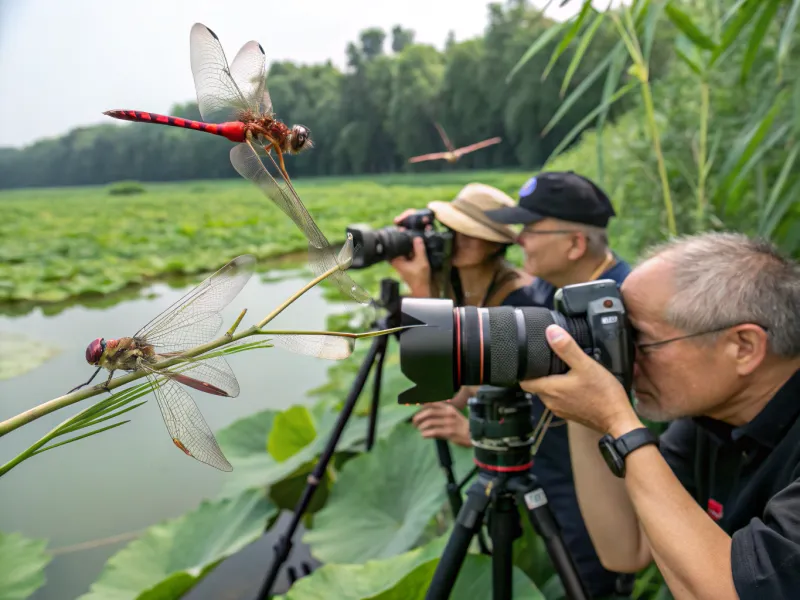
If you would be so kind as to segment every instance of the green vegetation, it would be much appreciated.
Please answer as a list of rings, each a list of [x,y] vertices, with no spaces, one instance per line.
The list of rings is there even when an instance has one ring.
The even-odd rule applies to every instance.
[[[429,45],[414,43],[414,32],[397,26],[391,33],[375,28],[362,31],[358,40],[347,45],[347,66],[342,72],[331,64],[297,65],[289,61],[270,64],[267,81],[277,118],[288,124],[300,123],[310,127],[314,150],[291,158],[286,166],[291,176],[372,174],[408,171],[419,172],[499,168],[539,168],[569,130],[583,119],[601,97],[604,84],[599,80],[585,90],[559,125],[543,137],[539,134],[560,107],[560,79],[567,73],[564,59],[554,66],[547,81],[538,81],[545,64],[535,60],[524,66],[510,85],[503,84],[505,77],[532,41],[546,33],[552,22],[522,0],[489,5],[486,35],[457,43],[449,40],[443,52]],[[59,138],[37,142],[23,149],[0,149],[0,188],[103,184],[120,180],[163,181],[237,177],[227,157],[232,145],[228,140],[200,132],[141,123],[123,123],[108,117],[103,125],[78,128]],[[441,161],[408,166],[408,157],[446,149],[433,124],[439,121],[456,147],[501,135],[503,143],[468,155],[453,167]],[[585,56],[588,65],[603,59],[616,40],[613,25],[602,24]],[[178,117],[201,119],[194,97],[174,106],[106,106],[173,114]],[[654,75],[663,72],[667,55],[656,48],[651,69]],[[576,89],[592,68],[580,66],[567,89]],[[233,40],[221,39],[230,62],[238,50]],[[618,113],[632,105],[623,103],[614,109]],[[269,37],[269,26],[260,34]],[[187,55],[185,70],[191,70]]]
[[[383,53],[384,32],[369,29],[349,48],[350,68],[343,75],[330,66],[298,67],[286,63],[271,66],[270,89],[282,119],[310,124],[318,148],[290,161],[300,195],[330,240],[340,239],[347,224],[385,225],[402,209],[451,196],[468,181],[484,181],[511,193],[546,160],[546,169],[573,169],[596,179],[610,194],[620,217],[611,226],[612,247],[633,261],[645,246],[674,234],[729,228],[773,239],[792,255],[800,255],[800,175],[795,168],[800,130],[797,25],[800,0],[711,0],[707,2],[636,0],[623,11],[598,13],[586,2],[579,16],[556,28],[519,0],[492,7],[485,37],[449,45],[444,53],[410,43],[414,34],[401,28],[393,31],[393,56]],[[305,248],[305,241],[274,206],[242,180],[221,183],[142,184],[146,191],[130,196],[112,194],[109,188],[21,191],[0,194],[0,299],[46,302],[120,289],[149,277],[213,269],[237,253],[252,252],[262,258]],[[295,585],[285,598],[422,598],[451,521],[433,448],[405,423],[415,408],[396,405],[397,393],[406,387],[394,347],[386,360],[377,445],[369,454],[364,448],[370,386],[360,401],[310,507],[306,542],[329,563]],[[189,527],[178,522],[152,527],[175,544],[158,550],[162,561],[144,562],[135,541],[110,560],[98,583],[107,595],[143,598],[154,585],[170,599],[170,580],[185,590],[234,547],[225,527],[234,524],[221,501],[242,502],[254,494],[268,497],[260,524],[271,525],[275,507],[292,510],[328,436],[368,344],[359,343],[354,355],[330,368],[328,383],[315,391],[316,405],[264,411],[241,420],[217,434],[235,469],[218,499],[193,514],[219,514],[220,535],[209,530],[203,542],[223,550],[192,563],[180,551]],[[78,131],[55,143],[43,142],[23,151],[0,151],[0,179],[12,186],[229,176],[228,143],[195,133],[141,125],[119,129],[109,126]],[[302,177],[311,174],[398,172],[408,155],[433,149],[439,144],[428,123],[435,116],[460,144],[503,132],[506,142],[451,167],[428,165],[423,170],[447,169],[448,174],[359,176],[336,179]],[[515,543],[515,577],[522,597],[563,598],[542,543],[523,521],[523,536]],[[633,598],[652,600],[670,597],[653,564],[639,575]],[[471,555],[457,586],[489,581],[491,569],[484,557]],[[329,330],[365,329],[364,314],[360,311],[330,318]],[[382,265],[352,275],[373,294],[388,268]],[[463,476],[470,453],[454,447],[457,476]],[[38,166],[44,153],[60,168],[42,174]],[[517,171],[460,171],[476,167],[524,167]],[[175,111],[188,117],[195,108],[188,104]],[[362,522],[342,535],[341,523]],[[397,465],[415,467],[412,478]]]

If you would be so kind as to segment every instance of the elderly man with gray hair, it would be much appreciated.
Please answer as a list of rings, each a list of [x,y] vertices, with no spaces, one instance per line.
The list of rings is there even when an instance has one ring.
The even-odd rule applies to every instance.
[[[570,367],[569,373],[522,382],[523,389],[538,395],[555,414],[567,419],[571,458],[580,509],[601,562],[612,571],[635,572],[655,560],[675,599],[768,600],[800,597],[800,265],[780,255],[772,245],[732,233],[712,233],[677,239],[655,249],[628,276],[620,289],[635,333],[634,407],[617,379],[583,352],[563,329],[551,325],[546,332],[549,345]],[[653,436],[638,417],[672,422],[659,439]]]

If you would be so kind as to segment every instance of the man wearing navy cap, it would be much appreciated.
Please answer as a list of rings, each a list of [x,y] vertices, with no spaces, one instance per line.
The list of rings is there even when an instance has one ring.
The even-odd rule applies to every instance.
[[[606,230],[609,219],[616,214],[606,194],[592,181],[573,172],[543,172],[530,179],[520,188],[518,205],[485,212],[487,216],[498,223],[524,226],[517,239],[525,254],[525,271],[534,276],[534,281],[526,290],[531,305],[552,308],[555,292],[559,287],[601,279],[613,279],[619,286],[631,270],[630,266],[610,250]],[[580,511],[574,485],[567,429],[563,420],[554,419],[537,452],[532,470],[544,490],[567,547],[591,598],[624,597],[630,594],[634,576],[608,571],[602,566],[590,538]],[[534,425],[540,419],[545,407],[538,397],[532,396]]]

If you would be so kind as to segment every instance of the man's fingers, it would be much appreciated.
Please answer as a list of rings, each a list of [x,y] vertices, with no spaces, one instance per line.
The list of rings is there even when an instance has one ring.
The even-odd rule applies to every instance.
[[[571,368],[575,368],[586,364],[586,361],[592,361],[565,330],[557,325],[549,325],[546,330],[546,335],[548,343],[552,350],[556,354]]]

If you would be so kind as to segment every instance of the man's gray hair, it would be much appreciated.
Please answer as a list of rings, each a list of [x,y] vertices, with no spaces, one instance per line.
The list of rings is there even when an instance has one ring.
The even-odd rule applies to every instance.
[[[676,293],[667,306],[665,319],[672,326],[690,333],[698,333],[743,323],[757,324],[767,329],[770,351],[779,356],[791,358],[800,356],[800,266],[797,262],[782,256],[774,245],[765,240],[751,239],[742,234],[713,232],[678,238],[650,249],[644,258],[648,259],[656,256],[671,263]],[[716,336],[708,336],[707,340],[712,341]]]

